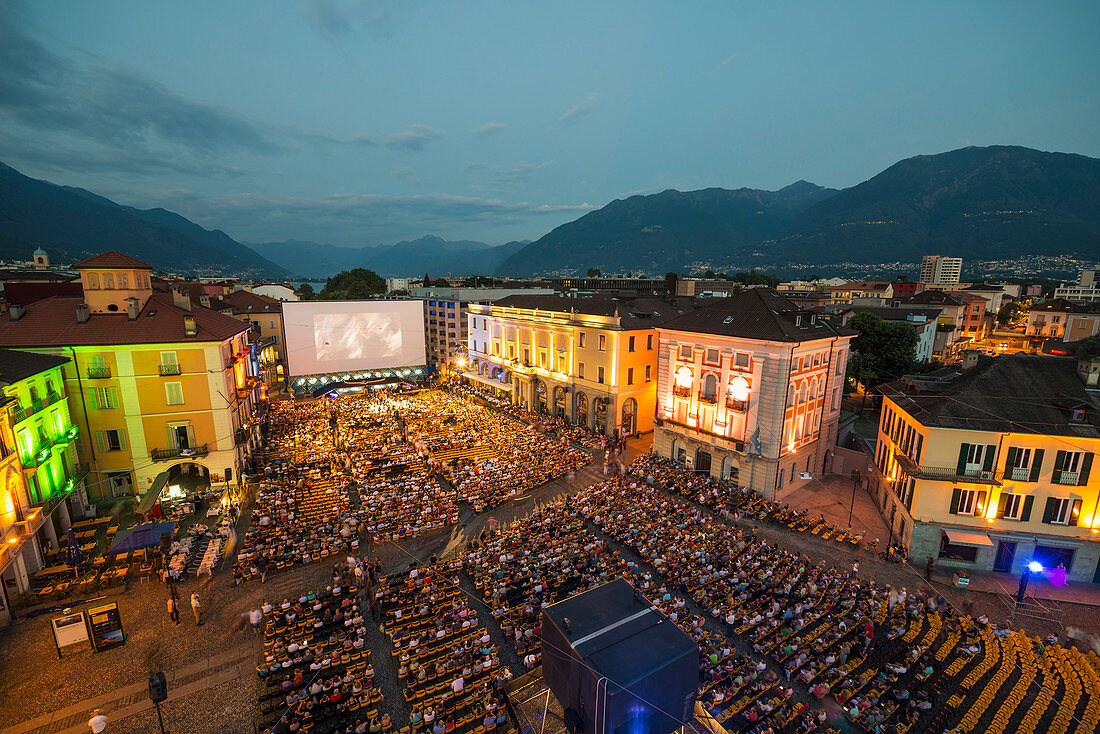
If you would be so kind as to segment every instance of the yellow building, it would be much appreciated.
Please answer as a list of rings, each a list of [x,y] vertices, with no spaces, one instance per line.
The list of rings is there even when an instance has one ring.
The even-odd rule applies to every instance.
[[[901,541],[918,564],[930,554],[940,566],[1016,573],[1034,559],[1050,569],[1063,565],[1071,580],[1100,582],[1100,473],[1092,473],[1094,455],[1100,451],[1100,413],[1093,397],[1100,375],[1100,361],[1013,355],[982,361],[966,370],[949,369],[882,385],[883,400],[871,483],[884,507],[895,539]]]
[[[513,295],[489,304],[469,305],[468,377],[511,392],[514,404],[546,412],[609,434],[617,431],[630,435],[649,432],[653,427],[657,362],[657,325],[683,313],[683,307],[661,299],[570,298],[554,295]]]
[[[209,299],[203,304],[250,325],[252,329],[251,337],[256,345],[260,369],[259,374],[263,377],[266,390],[274,390],[280,385],[286,373],[286,357],[285,334],[281,301],[245,290],[238,290],[224,294],[216,299]]]
[[[259,439],[255,418],[259,401],[259,383],[248,324],[192,302],[184,291],[153,292],[149,265],[112,250],[74,265],[80,273],[84,297],[54,297],[23,306],[14,305],[0,317],[0,346],[69,357],[63,371],[72,419],[79,426],[79,459],[92,465],[87,490],[90,500],[145,493],[159,473],[169,471],[174,484],[225,481],[226,476],[239,476]]]

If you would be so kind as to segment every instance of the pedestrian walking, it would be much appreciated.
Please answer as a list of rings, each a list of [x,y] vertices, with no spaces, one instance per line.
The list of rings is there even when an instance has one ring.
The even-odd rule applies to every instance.
[[[197,626],[201,626],[203,623],[202,616],[203,608],[197,592],[191,595],[191,604],[196,622]]]
[[[180,623],[179,616],[179,608],[178,599],[170,596],[167,601],[167,605],[170,619],[177,625]]]
[[[102,734],[106,732],[107,724],[107,719],[100,708],[97,708],[92,711],[93,714],[88,723],[90,730],[93,734]]]
[[[931,581],[931,577],[933,572],[935,568],[935,561],[930,553],[927,557],[925,569],[925,576],[926,580]]]
[[[249,618],[254,634],[258,634],[260,632],[263,616],[262,611],[258,608],[254,608],[249,613]]]
[[[266,583],[267,562],[267,558],[265,555],[261,555],[256,562],[256,566],[259,571],[261,579],[261,583]]]

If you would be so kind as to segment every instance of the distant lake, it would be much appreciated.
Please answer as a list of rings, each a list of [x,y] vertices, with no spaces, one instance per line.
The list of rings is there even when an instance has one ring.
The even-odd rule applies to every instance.
[[[314,290],[318,292],[325,287],[326,283],[325,281],[305,281],[301,282],[294,282],[290,283],[291,287],[299,291],[302,285],[308,283]]]

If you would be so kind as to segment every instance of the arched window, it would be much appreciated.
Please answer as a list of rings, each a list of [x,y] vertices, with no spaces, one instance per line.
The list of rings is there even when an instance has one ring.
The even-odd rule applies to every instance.
[[[87,283],[89,289],[100,289],[100,283],[98,274],[94,272],[88,272],[87,275]]]
[[[675,372],[674,387],[674,393],[678,395],[686,397],[690,395],[691,388],[693,383],[693,374],[690,368],[682,366]]]
[[[705,401],[715,403],[717,399],[717,378],[713,373],[709,373],[704,376],[700,398]]]
[[[118,287],[121,289],[129,289],[128,277],[127,273],[123,272],[118,272]]]
[[[114,290],[114,283],[113,274],[109,272],[103,274],[102,278],[103,288],[109,290]]]

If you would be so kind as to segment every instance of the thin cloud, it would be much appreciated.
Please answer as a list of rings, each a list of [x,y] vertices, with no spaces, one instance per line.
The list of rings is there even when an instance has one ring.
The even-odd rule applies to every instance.
[[[403,152],[419,152],[430,142],[446,135],[443,131],[437,130],[421,124],[413,124],[410,130],[389,136],[385,141],[385,145],[392,150]]]
[[[498,122],[487,122],[474,128],[469,133],[474,136],[484,136],[496,134],[500,132],[506,128],[506,125]]]
[[[303,10],[308,20],[317,30],[330,35],[337,35],[350,31],[350,24],[348,18],[338,6],[334,0],[303,0],[302,4]]]
[[[737,54],[731,55],[720,63],[712,70],[711,75],[717,74],[717,72],[731,63],[737,58]]]
[[[592,92],[587,95],[557,119],[557,127],[566,127],[574,125],[580,118],[590,113],[600,105],[601,97],[598,93]]]

